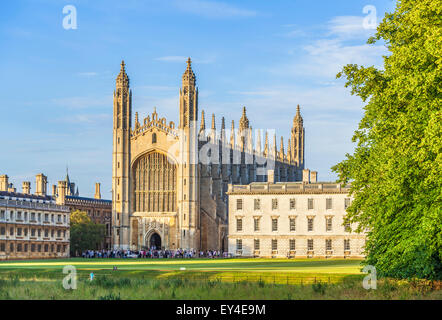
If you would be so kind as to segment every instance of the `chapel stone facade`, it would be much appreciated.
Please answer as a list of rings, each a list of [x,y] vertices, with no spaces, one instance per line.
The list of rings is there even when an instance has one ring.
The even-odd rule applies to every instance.
[[[238,130],[233,122],[230,130],[226,129],[224,116],[219,130],[216,129],[215,115],[212,115],[211,127],[207,129],[203,110],[199,120],[198,93],[195,76],[189,57],[179,93],[179,125],[160,116],[156,111],[140,120],[137,112],[132,122],[132,92],[123,60],[114,93],[113,142],[113,175],[112,180],[113,202],[112,214],[113,248],[134,250],[153,247],[166,249],[227,250],[228,198],[226,194],[229,184],[246,184],[257,181],[267,181],[267,170],[274,170],[275,180],[285,182],[301,180],[304,167],[304,129],[299,107],[293,120],[292,132],[285,152],[282,138],[278,149],[275,136],[268,130],[252,130],[244,107]],[[274,142],[269,144],[269,134]]]

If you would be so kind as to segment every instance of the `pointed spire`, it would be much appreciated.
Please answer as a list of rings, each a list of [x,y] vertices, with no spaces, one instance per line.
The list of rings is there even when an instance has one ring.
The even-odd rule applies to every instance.
[[[268,133],[266,130],[265,134],[265,138],[264,153],[263,152],[264,156],[268,157],[269,153],[269,146]]]
[[[261,132],[259,128],[257,131],[257,136],[256,149],[256,153],[260,155],[262,151],[261,148],[262,147],[261,142]]]
[[[243,109],[242,116],[240,119],[239,130],[242,132],[244,129],[249,128],[249,121],[246,114],[246,108],[244,105]]]
[[[272,157],[276,159],[277,152],[277,148],[276,133],[273,136],[272,154]]]
[[[230,142],[232,150],[235,146],[235,133],[234,124],[234,120],[232,120],[231,129]]]
[[[183,87],[185,83],[190,82],[191,85],[195,85],[195,75],[192,69],[191,64],[191,58],[189,57],[187,61],[187,65],[186,70],[183,75]]]
[[[136,112],[135,115],[135,129],[138,129],[140,126],[138,115],[138,112]]]
[[[220,137],[222,145],[223,143],[224,145],[226,141],[225,128],[225,119],[226,118],[222,117],[221,126],[221,137]]]
[[[287,159],[290,164],[292,160],[291,144],[291,140],[289,137],[288,141],[287,154]]]
[[[70,182],[68,170],[68,164],[66,167],[66,179],[65,179],[67,183],[68,188],[70,183]]]
[[[295,126],[299,124],[300,122],[302,125],[303,119],[300,113],[300,107],[298,103],[297,108],[296,114],[293,120],[293,126]]]
[[[205,130],[206,126],[205,128],[205,115],[204,110],[202,110],[201,117],[200,131],[201,131]]]
[[[247,149],[250,154],[254,153],[253,152],[253,146],[252,129],[251,125],[249,129],[247,129],[247,142],[246,140],[247,145]]]
[[[216,114],[212,113],[212,118],[211,129],[214,130],[216,129],[215,122],[215,115]]]
[[[125,63],[123,59],[121,63],[121,68],[116,80],[117,82],[117,86],[122,86],[129,87],[129,79],[126,72],[125,67]]]
[[[284,160],[284,143],[282,135],[281,138],[280,147],[279,158],[282,160]]]

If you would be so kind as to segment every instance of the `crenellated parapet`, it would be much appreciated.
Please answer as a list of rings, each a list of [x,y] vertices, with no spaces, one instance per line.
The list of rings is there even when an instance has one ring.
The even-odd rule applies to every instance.
[[[131,137],[134,138],[145,133],[149,131],[153,128],[156,128],[160,130],[177,138],[179,135],[178,131],[175,127],[175,123],[171,120],[168,124],[166,117],[159,118],[155,107],[154,112],[149,116],[143,119],[143,124],[140,124],[138,120],[138,113],[136,113],[135,122],[135,126],[131,132]]]

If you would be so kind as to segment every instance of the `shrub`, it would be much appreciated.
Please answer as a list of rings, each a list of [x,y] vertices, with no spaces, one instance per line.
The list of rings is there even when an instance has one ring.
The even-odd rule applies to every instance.
[[[327,283],[317,282],[312,284],[312,288],[315,293],[320,293],[318,294],[324,295],[327,287]]]
[[[101,296],[97,299],[100,300],[121,300],[120,293],[118,293],[118,295],[111,293],[108,294],[103,296]]]

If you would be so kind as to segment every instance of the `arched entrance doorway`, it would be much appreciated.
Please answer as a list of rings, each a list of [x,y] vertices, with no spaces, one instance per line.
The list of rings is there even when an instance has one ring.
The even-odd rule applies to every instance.
[[[159,234],[155,232],[155,233],[152,234],[149,241],[149,248],[161,249],[161,238]]]

